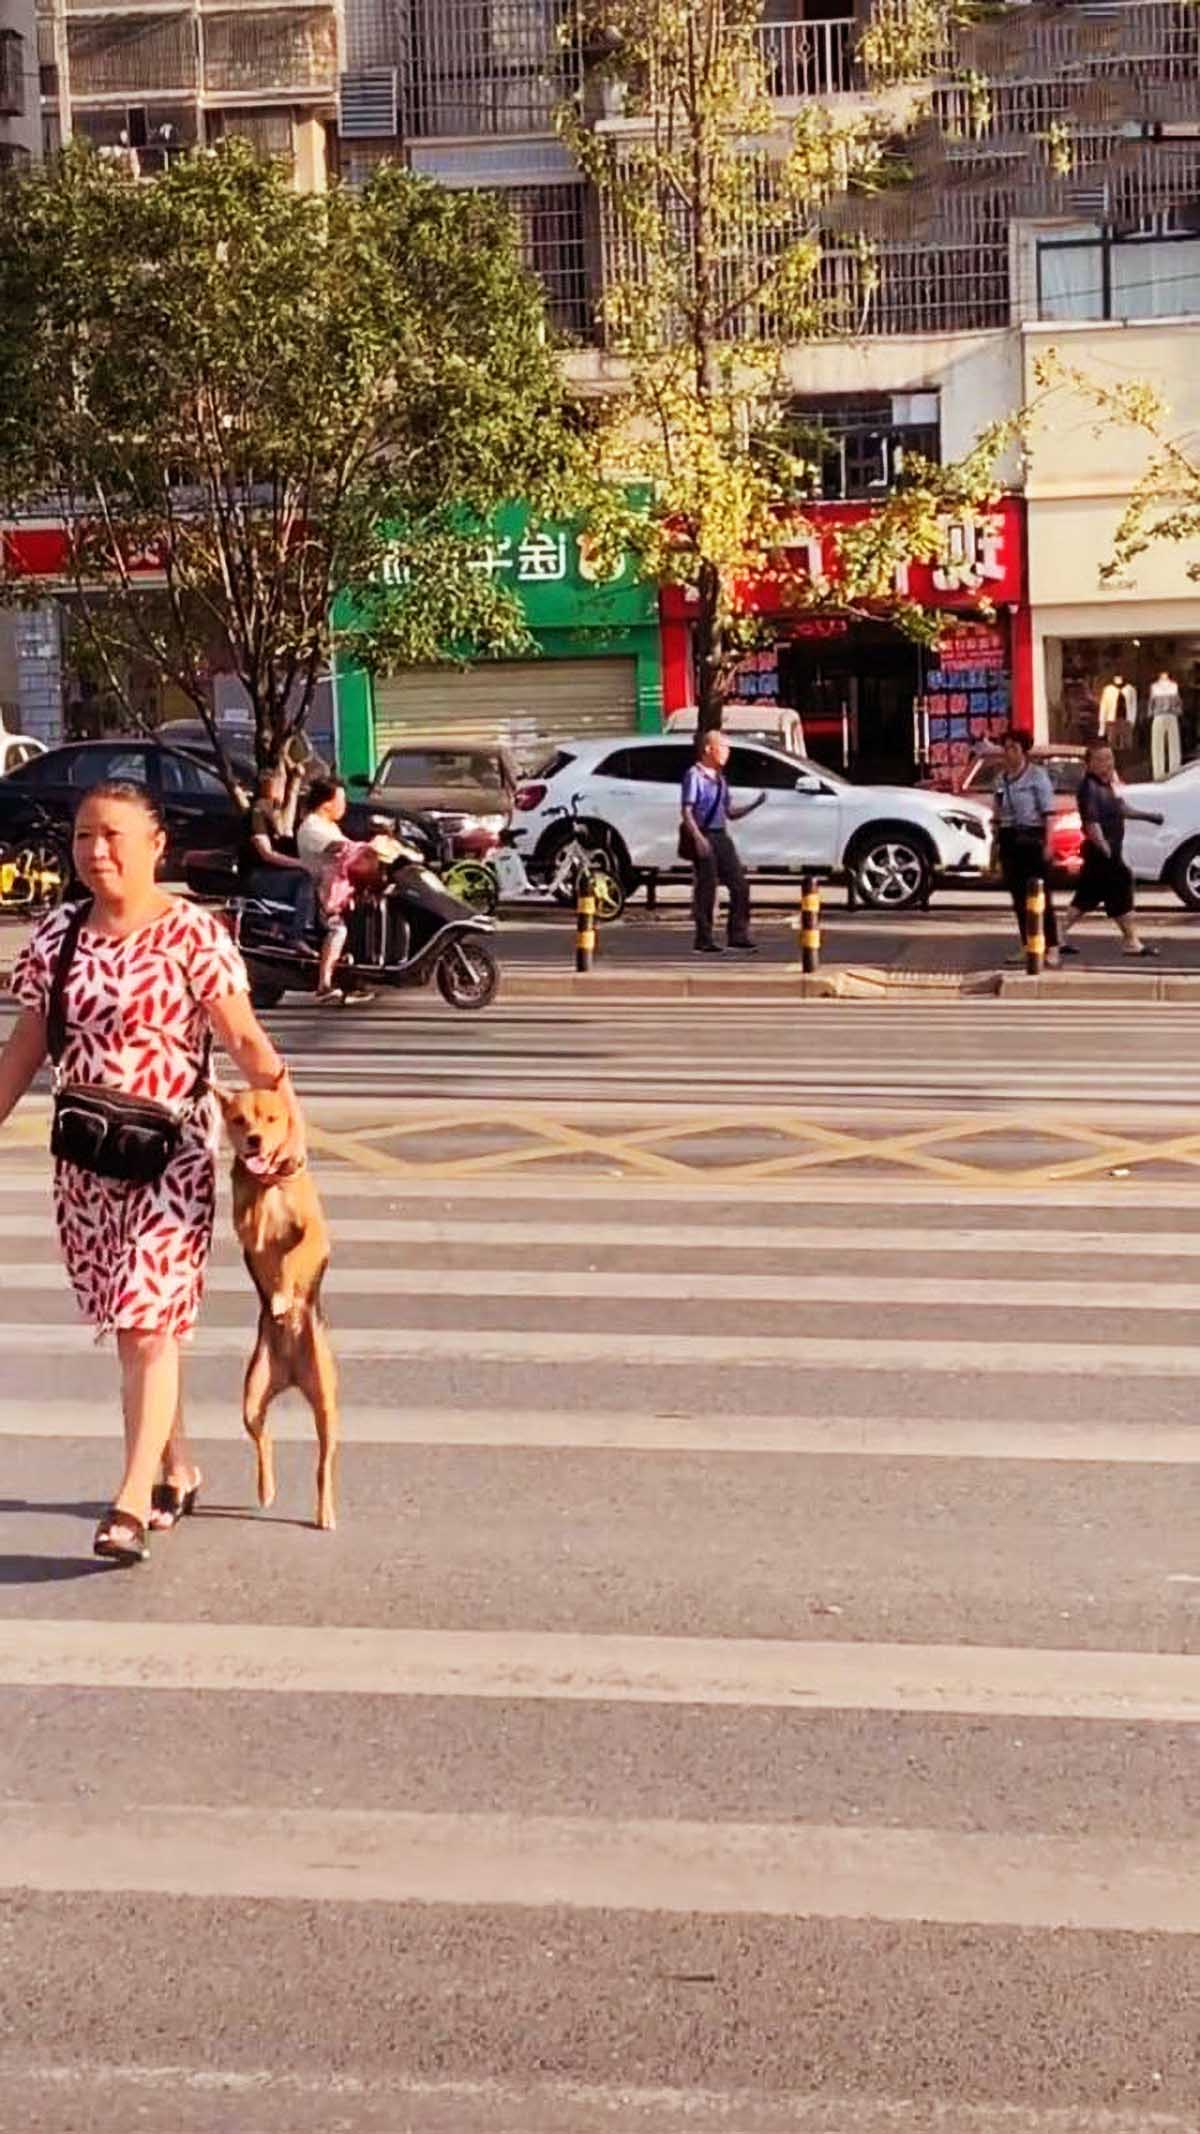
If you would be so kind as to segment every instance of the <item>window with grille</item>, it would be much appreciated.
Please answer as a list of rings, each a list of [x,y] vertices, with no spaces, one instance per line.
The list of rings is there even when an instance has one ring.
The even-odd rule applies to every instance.
[[[594,322],[587,239],[587,188],[581,183],[505,188],[499,195],[509,206],[518,223],[524,259],[544,284],[551,320],[560,332],[577,339],[589,337]]]
[[[0,116],[15,117],[23,115],[25,108],[25,41],[17,31],[0,29]]]
[[[1041,239],[1037,246],[1038,316],[1044,320],[1116,320],[1200,316],[1200,202],[1194,210],[1151,217],[1137,230],[1118,233],[1109,228],[1083,228]]]
[[[903,479],[906,464],[918,458],[935,462],[940,459],[940,417],[938,393],[931,391],[888,395],[848,394],[834,399],[823,396],[797,396],[789,406],[789,428],[796,451],[806,459],[812,471],[806,494],[827,500],[862,499],[888,493]]]
[[[400,43],[400,94],[402,130],[407,138],[552,132],[555,108],[579,84],[579,46],[563,35],[575,11],[568,0],[407,0],[406,29]]]

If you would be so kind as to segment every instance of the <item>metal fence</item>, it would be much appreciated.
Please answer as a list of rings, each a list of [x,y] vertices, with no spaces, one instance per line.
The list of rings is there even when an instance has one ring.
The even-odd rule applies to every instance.
[[[861,76],[854,57],[860,28],[851,14],[822,21],[790,20],[767,20],[759,30],[759,48],[768,93],[777,100],[794,101],[842,94],[861,84]]]

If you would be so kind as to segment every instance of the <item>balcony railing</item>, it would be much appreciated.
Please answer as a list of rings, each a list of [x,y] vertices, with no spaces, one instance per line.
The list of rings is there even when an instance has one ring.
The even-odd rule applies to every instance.
[[[779,101],[797,101],[843,94],[860,85],[861,79],[855,57],[858,27],[853,16],[820,21],[772,21],[763,24],[758,32],[761,56],[768,92]]]

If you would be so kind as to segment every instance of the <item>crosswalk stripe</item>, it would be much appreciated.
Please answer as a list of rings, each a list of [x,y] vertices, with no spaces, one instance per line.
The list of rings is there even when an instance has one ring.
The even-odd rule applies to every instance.
[[[616,1271],[585,1268],[561,1271],[507,1267],[449,1268],[402,1265],[333,1269],[326,1294],[338,1298],[343,1313],[356,1297],[455,1297],[465,1300],[490,1298],[564,1300],[644,1301],[785,1304],[800,1308],[819,1304],[858,1305],[851,1277],[805,1271],[786,1275],[654,1271]],[[981,1278],[899,1277],[873,1272],[870,1291],[872,1305],[997,1310],[1095,1308],[1084,1279],[1070,1281]],[[1128,1310],[1187,1313],[1200,1311],[1200,1285],[1121,1280],[1118,1299],[1104,1298]],[[62,1269],[57,1259],[3,1268],[0,1288],[9,1292],[39,1293],[62,1289]],[[242,1266],[219,1262],[209,1267],[205,1288],[213,1294],[249,1294],[249,1278]]]
[[[1200,1465],[1200,1425],[1029,1419],[1000,1423],[963,1418],[945,1422],[921,1416],[776,1416],[739,1413],[734,1417],[521,1409],[515,1411],[385,1407],[355,1403],[345,1419],[346,1438],[355,1445],[719,1453],[744,1457],[755,1454],[1127,1465]],[[95,1402],[0,1400],[0,1439],[112,1439],[114,1416]],[[187,1403],[188,1431],[198,1441],[245,1442],[237,1401]],[[306,1409],[284,1402],[272,1411],[272,1431],[280,1441],[311,1444],[314,1426]]]
[[[367,1219],[338,1215],[334,1237],[335,1257],[338,1246],[376,1245],[384,1254],[394,1245],[501,1248],[510,1267],[526,1248],[549,1246],[582,1255],[598,1247],[663,1251],[837,1254],[869,1253],[877,1260],[882,1244],[897,1255],[931,1254],[952,1265],[968,1255],[1011,1256],[1023,1263],[1045,1257],[1071,1258],[1082,1282],[1094,1266],[1097,1278],[1110,1279],[1112,1259],[1124,1270],[1141,1259],[1200,1259],[1200,1231],[1104,1229],[1024,1230],[993,1228],[884,1229],[867,1219],[856,1227],[710,1224],[601,1223],[511,1222],[479,1222],[457,1216],[431,1220],[381,1215]],[[0,1215],[0,1239],[36,1244],[39,1252],[25,1265],[59,1265],[48,1226],[32,1241],[29,1215]],[[13,1283],[16,1261],[0,1271],[0,1288]],[[406,1286],[416,1270],[403,1266]],[[872,1295],[880,1275],[871,1269]],[[1143,1286],[1160,1294],[1159,1284]],[[1122,1280],[1120,1296],[1129,1294]]]
[[[155,2111],[154,2126],[179,2126],[181,2102],[221,2100],[242,2134],[246,2106],[263,2094],[290,2102],[297,2127],[310,2125],[314,2108],[338,2111],[342,2127],[350,2110],[371,2115],[360,2123],[374,2134],[397,2134],[429,2123],[447,2134],[534,2134],[693,2134],[914,2134],[913,2100],[874,2094],[860,2099],[790,2091],[611,2085],[539,2077],[532,2083],[483,2078],[356,2074],[339,2067],[335,2077],[299,2066],[191,2066],[169,2062],[43,2064],[0,2055],[0,2082],[17,2115],[11,2124],[44,2130],[46,2102],[74,2111],[71,2128],[82,2127],[97,2094],[113,2109],[113,2125],[131,2126]],[[1150,2117],[1140,2108],[976,2102],[923,2094],[921,2109],[926,2128],[953,2134],[1197,2134],[1195,2117],[1156,2107]]]
[[[554,1329],[377,1327],[338,1325],[336,1344],[341,1357],[369,1361],[505,1363],[691,1369],[710,1364],[733,1369],[779,1365],[797,1370],[830,1369],[892,1374],[961,1372],[979,1375],[1068,1376],[1139,1379],[1200,1377],[1200,1346],[1019,1342],[1004,1347],[996,1338],[980,1341],[747,1335],[737,1328],[721,1334],[658,1335],[641,1332],[562,1332]],[[74,1324],[36,1326],[9,1323],[3,1329],[3,1347],[8,1358],[82,1354],[92,1351],[95,1339],[89,1328]],[[244,1357],[247,1327],[199,1326],[191,1352],[202,1357]]]
[[[9,1687],[102,1687],[110,1689],[570,1701],[841,1711],[877,1711],[1177,1724],[1200,1722],[1200,1655],[1135,1652],[523,1631],[460,1631],[247,1623],[117,1622],[47,1619],[0,1622],[0,1684]]]
[[[0,1805],[0,1886],[38,1892],[135,1893],[196,1898],[611,1910],[616,1900],[623,1911],[962,1924],[1030,1929],[1191,1935],[1200,1930],[1200,1843],[1185,1841],[1096,1840],[840,1826],[294,1809],[156,1807],[152,1820],[12,1799]]]

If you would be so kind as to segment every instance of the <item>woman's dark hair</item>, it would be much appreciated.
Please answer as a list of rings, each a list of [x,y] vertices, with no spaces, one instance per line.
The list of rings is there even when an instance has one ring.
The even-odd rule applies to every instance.
[[[166,833],[166,824],[162,809],[155,795],[144,785],[136,781],[115,779],[97,782],[80,795],[74,813],[77,819],[80,810],[87,802],[98,799],[117,801],[139,807],[158,831]]]
[[[341,779],[321,777],[312,781],[307,791],[305,804],[307,812],[312,812],[328,803],[344,787]]]
[[[1011,743],[1020,747],[1023,753],[1029,755],[1034,745],[1033,735],[1026,730],[1015,728],[1009,728],[1004,737],[1005,743]]]

